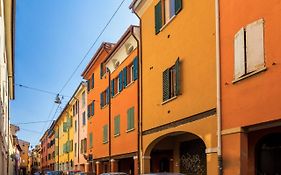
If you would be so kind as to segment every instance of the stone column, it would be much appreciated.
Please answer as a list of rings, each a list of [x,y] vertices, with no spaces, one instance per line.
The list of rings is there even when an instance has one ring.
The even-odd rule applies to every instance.
[[[142,159],[143,165],[140,165],[144,167],[142,169],[143,173],[142,171],[141,174],[145,174],[150,173],[150,161],[151,157],[149,156],[143,156]]]
[[[110,172],[118,172],[118,160],[112,159],[110,161],[111,165],[111,169]]]
[[[96,175],[98,175],[102,173],[102,166],[101,162],[97,161],[96,164]]]
[[[138,158],[138,156],[135,156],[133,157],[134,161],[134,175],[138,175],[139,173],[138,174],[139,169]]]

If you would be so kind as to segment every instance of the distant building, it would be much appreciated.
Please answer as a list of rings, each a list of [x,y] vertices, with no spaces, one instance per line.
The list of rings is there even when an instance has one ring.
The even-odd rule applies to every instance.
[[[30,143],[26,141],[22,140],[19,140],[19,145],[22,151],[20,153],[20,175],[28,175],[30,173],[29,164],[29,151]]]
[[[18,175],[19,171],[20,157],[20,152],[22,151],[19,145],[19,143],[18,138],[16,134],[19,130],[19,127],[15,125],[10,124],[10,135],[9,139],[10,140],[9,151],[10,158],[9,167],[9,173],[14,175]]]
[[[34,174],[36,172],[40,172],[41,170],[41,145],[36,145],[35,148],[34,147],[31,151],[31,173]]]

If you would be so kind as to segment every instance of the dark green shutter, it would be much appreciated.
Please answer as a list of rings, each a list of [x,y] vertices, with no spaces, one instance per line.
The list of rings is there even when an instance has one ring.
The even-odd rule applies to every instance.
[[[91,83],[91,89],[95,88],[94,87],[94,73],[92,74]]]
[[[103,128],[103,143],[109,142],[108,141],[108,127],[106,124]]]
[[[102,109],[103,105],[103,93],[100,93],[100,106]]]
[[[111,96],[112,98],[115,94],[114,93],[114,83],[115,79],[111,80]]]
[[[100,79],[102,79],[103,73],[103,63],[101,63],[100,66]]]
[[[127,85],[127,67],[125,67],[122,72],[123,72],[123,87],[124,89]]]
[[[94,134],[90,133],[89,138],[89,148],[92,148],[93,146],[93,135]]]
[[[119,80],[119,91],[120,93],[123,89],[123,72],[121,71],[118,76]]]
[[[155,33],[157,34],[159,33],[161,28],[162,28],[162,1],[160,0],[156,6],[155,7]]]
[[[163,101],[165,101],[169,99],[170,97],[170,88],[169,86],[170,82],[170,78],[169,73],[170,75],[170,71],[171,70],[167,69],[163,72]]]
[[[95,111],[94,106],[94,100],[91,105],[91,114],[93,117],[94,113],[94,109]]]
[[[138,57],[135,57],[134,61],[133,59],[133,80],[135,81],[138,77]]]
[[[105,94],[106,92],[106,104],[109,104],[110,92],[109,87],[107,88]]]
[[[88,105],[87,112],[87,117],[89,118],[91,115],[91,107],[92,106]]]
[[[130,125],[132,130],[134,127],[134,108],[133,106],[130,110],[130,114],[131,112],[130,116],[131,120],[130,118]]]
[[[115,117],[114,120],[114,135],[116,135],[120,134],[120,115],[119,115]]]
[[[91,91],[90,90],[90,80],[87,80],[87,92]]]
[[[178,58],[175,64],[176,76],[176,95],[180,95],[180,62],[179,58]]]
[[[181,11],[182,7],[182,0],[175,0],[175,14],[177,14]]]
[[[134,107],[133,107],[127,110],[127,130],[130,130],[134,128]]]

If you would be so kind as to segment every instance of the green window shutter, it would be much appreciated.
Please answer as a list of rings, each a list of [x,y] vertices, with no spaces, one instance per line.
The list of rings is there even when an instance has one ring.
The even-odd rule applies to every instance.
[[[138,57],[135,57],[134,61],[133,59],[133,80],[135,81],[138,77]]]
[[[73,140],[72,140],[69,142],[70,146],[69,144],[70,150],[71,153],[73,150]]]
[[[127,130],[130,130],[134,128],[134,107],[133,107],[129,109],[128,108],[127,115]]]
[[[87,92],[91,91],[90,90],[90,80],[87,80]]]
[[[123,72],[123,87],[124,89],[127,85],[127,67],[125,67],[122,72]]]
[[[176,76],[176,95],[180,95],[180,86],[181,88],[180,79],[180,62],[179,58],[178,58],[175,64]]]
[[[93,134],[91,132],[89,135],[89,148],[92,148],[93,146]]]
[[[91,105],[88,105],[87,110],[87,117],[89,118],[91,115]]]
[[[105,125],[103,128],[103,143],[107,143],[108,141],[108,125]]]
[[[100,79],[102,79],[103,73],[103,63],[101,63],[100,66]]]
[[[167,69],[163,72],[163,101],[165,101],[169,99],[170,97],[170,85],[169,87],[170,81],[170,77],[169,73],[170,75],[170,71],[171,70]]]
[[[102,109],[103,105],[103,93],[100,93],[100,106]]]
[[[110,104],[109,103],[110,92],[109,87],[107,88],[105,94],[106,92],[106,104]]]
[[[112,98],[115,94],[114,93],[114,83],[115,79],[111,80],[111,96]]]
[[[177,14],[181,11],[182,7],[182,0],[175,0],[175,14]]]
[[[119,115],[115,117],[114,120],[114,135],[116,135],[120,134],[120,115]]]
[[[94,104],[94,100],[91,105],[91,114],[93,117],[95,109]]]
[[[160,0],[156,6],[155,7],[155,33],[157,34],[159,33],[161,28],[162,28],[162,0]]]
[[[63,125],[63,132],[67,132],[67,122],[64,122]]]
[[[93,72],[91,79],[91,89],[95,88],[94,87],[94,74]]]
[[[118,76],[119,80],[119,91],[120,93],[123,89],[123,81],[122,76],[123,78],[123,72],[121,71]]]

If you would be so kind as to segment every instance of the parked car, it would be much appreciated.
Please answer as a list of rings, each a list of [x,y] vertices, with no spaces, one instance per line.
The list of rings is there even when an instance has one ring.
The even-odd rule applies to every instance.
[[[106,173],[102,173],[101,175],[129,175],[127,173],[121,172],[110,172]]]
[[[63,175],[76,175],[76,173],[80,173],[82,171],[72,170],[71,171],[67,171],[63,172]]]
[[[63,175],[63,172],[61,171],[47,171],[43,174],[46,175]]]

